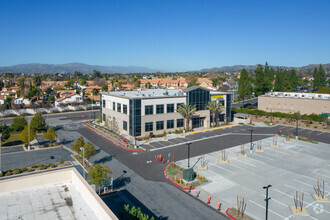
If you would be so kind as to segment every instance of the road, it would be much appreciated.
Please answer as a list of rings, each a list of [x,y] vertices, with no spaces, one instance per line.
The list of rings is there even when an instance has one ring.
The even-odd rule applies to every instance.
[[[246,107],[250,105],[252,105],[257,106],[258,102],[258,98],[254,98],[249,100],[244,101],[244,107]],[[243,104],[243,102],[235,102],[237,103],[232,103],[232,107],[241,108]]]
[[[54,126],[58,125],[69,124],[73,122],[80,122],[86,120],[92,119],[96,116],[99,111],[99,110],[87,110],[89,111],[69,112],[60,113],[48,114],[44,114],[43,116],[45,119],[47,124]],[[0,118],[0,124],[5,124],[10,125],[13,121],[13,117],[9,118]],[[26,116],[26,119],[30,119],[34,116]]]

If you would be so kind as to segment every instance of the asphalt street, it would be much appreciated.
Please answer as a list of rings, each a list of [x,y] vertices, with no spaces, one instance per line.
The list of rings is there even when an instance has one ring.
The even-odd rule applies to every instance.
[[[249,100],[244,101],[244,107],[246,107],[250,105],[257,106],[258,102],[258,98],[254,98]],[[235,103],[232,103],[232,107],[241,108],[243,104],[243,102],[239,102]]]
[[[74,122],[78,122],[86,120],[90,120],[96,117],[98,111],[100,110],[88,110],[88,111],[68,112],[61,113],[47,114],[42,115],[45,119],[47,124],[53,126],[71,123]],[[10,117],[12,118],[0,118],[0,125],[5,124],[10,125],[13,121],[14,118]],[[30,119],[34,116],[26,116],[26,119]]]
[[[63,148],[59,147],[57,148],[40,150],[30,151],[8,152],[2,152],[1,158],[2,160],[2,170],[6,170],[16,168],[20,169],[21,168],[25,167],[29,167],[33,165],[46,164],[53,163],[57,163],[61,161],[70,161],[74,160],[71,157],[69,152]]]

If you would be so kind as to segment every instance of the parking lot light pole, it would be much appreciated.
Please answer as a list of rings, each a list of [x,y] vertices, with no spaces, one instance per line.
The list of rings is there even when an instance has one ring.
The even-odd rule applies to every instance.
[[[264,219],[268,220],[268,201],[272,198],[268,197],[268,190],[271,186],[272,188],[272,185],[267,185],[269,186],[264,186],[263,189],[266,189],[266,200],[265,198],[266,204],[266,218]]]
[[[1,160],[1,143],[2,133],[0,133],[0,174],[2,174]]]
[[[252,133],[254,130],[253,129],[249,129],[251,133],[250,146],[250,151],[252,152],[253,149],[252,144]]]
[[[186,144],[188,148],[188,169],[190,166],[190,147],[191,143],[188,143]]]
[[[85,180],[85,165],[84,154],[85,150],[84,147],[82,147],[79,149],[83,151],[83,176]]]

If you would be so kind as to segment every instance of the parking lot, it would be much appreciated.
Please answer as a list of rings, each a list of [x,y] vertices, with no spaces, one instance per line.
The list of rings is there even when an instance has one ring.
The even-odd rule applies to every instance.
[[[200,170],[196,168],[200,165],[200,157],[195,157],[190,159],[190,164],[195,164],[194,168],[200,175],[204,175],[210,182],[197,188],[205,194],[209,193],[212,199],[220,201],[229,205],[229,207],[236,207],[237,200],[237,196],[244,197],[247,202],[246,214],[256,219],[264,219],[265,215],[265,191],[262,186],[273,185],[269,190],[269,195],[271,199],[269,202],[269,219],[330,219],[330,203],[315,201],[313,195],[317,186],[317,180],[325,181],[325,194],[329,199],[330,191],[329,183],[330,179],[330,145],[323,143],[315,144],[302,141],[292,140],[292,143],[284,143],[285,138],[279,137],[278,142],[279,147],[270,147],[273,142],[273,138],[272,137],[261,140],[261,145],[264,152],[258,152],[254,151],[250,153],[250,144],[245,144],[244,148],[246,152],[247,157],[239,157],[241,146],[232,147],[226,150],[229,162],[224,164],[219,162],[221,155],[220,151],[210,153],[205,155],[205,162],[208,167],[208,170]],[[297,191],[304,194],[304,207],[310,216],[293,216],[290,207],[294,205],[294,197]],[[187,160],[182,160],[177,162],[181,167],[187,167]]]

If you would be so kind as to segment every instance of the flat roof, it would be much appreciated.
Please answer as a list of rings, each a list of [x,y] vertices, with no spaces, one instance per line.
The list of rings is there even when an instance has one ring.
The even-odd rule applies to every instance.
[[[0,194],[0,219],[88,219],[92,220],[97,218],[93,211],[86,202],[80,196],[75,186],[69,182],[65,182],[58,184],[52,184],[34,187],[18,191]]]
[[[270,97],[279,97],[289,98],[306,99],[315,99],[326,100],[330,100],[330,94],[312,93],[305,93],[287,92],[269,92],[264,95],[261,96]]]
[[[0,177],[0,219],[79,219],[118,219],[108,207],[83,178],[74,167],[68,167],[66,168],[59,168],[52,170],[47,170],[36,173],[19,174],[18,176]]]
[[[158,97],[166,97],[181,96],[185,96],[185,93],[180,89],[169,90],[161,89],[147,89],[149,90],[133,91],[125,91],[105,92],[101,92],[102,95],[106,95],[130,98],[139,98]]]

